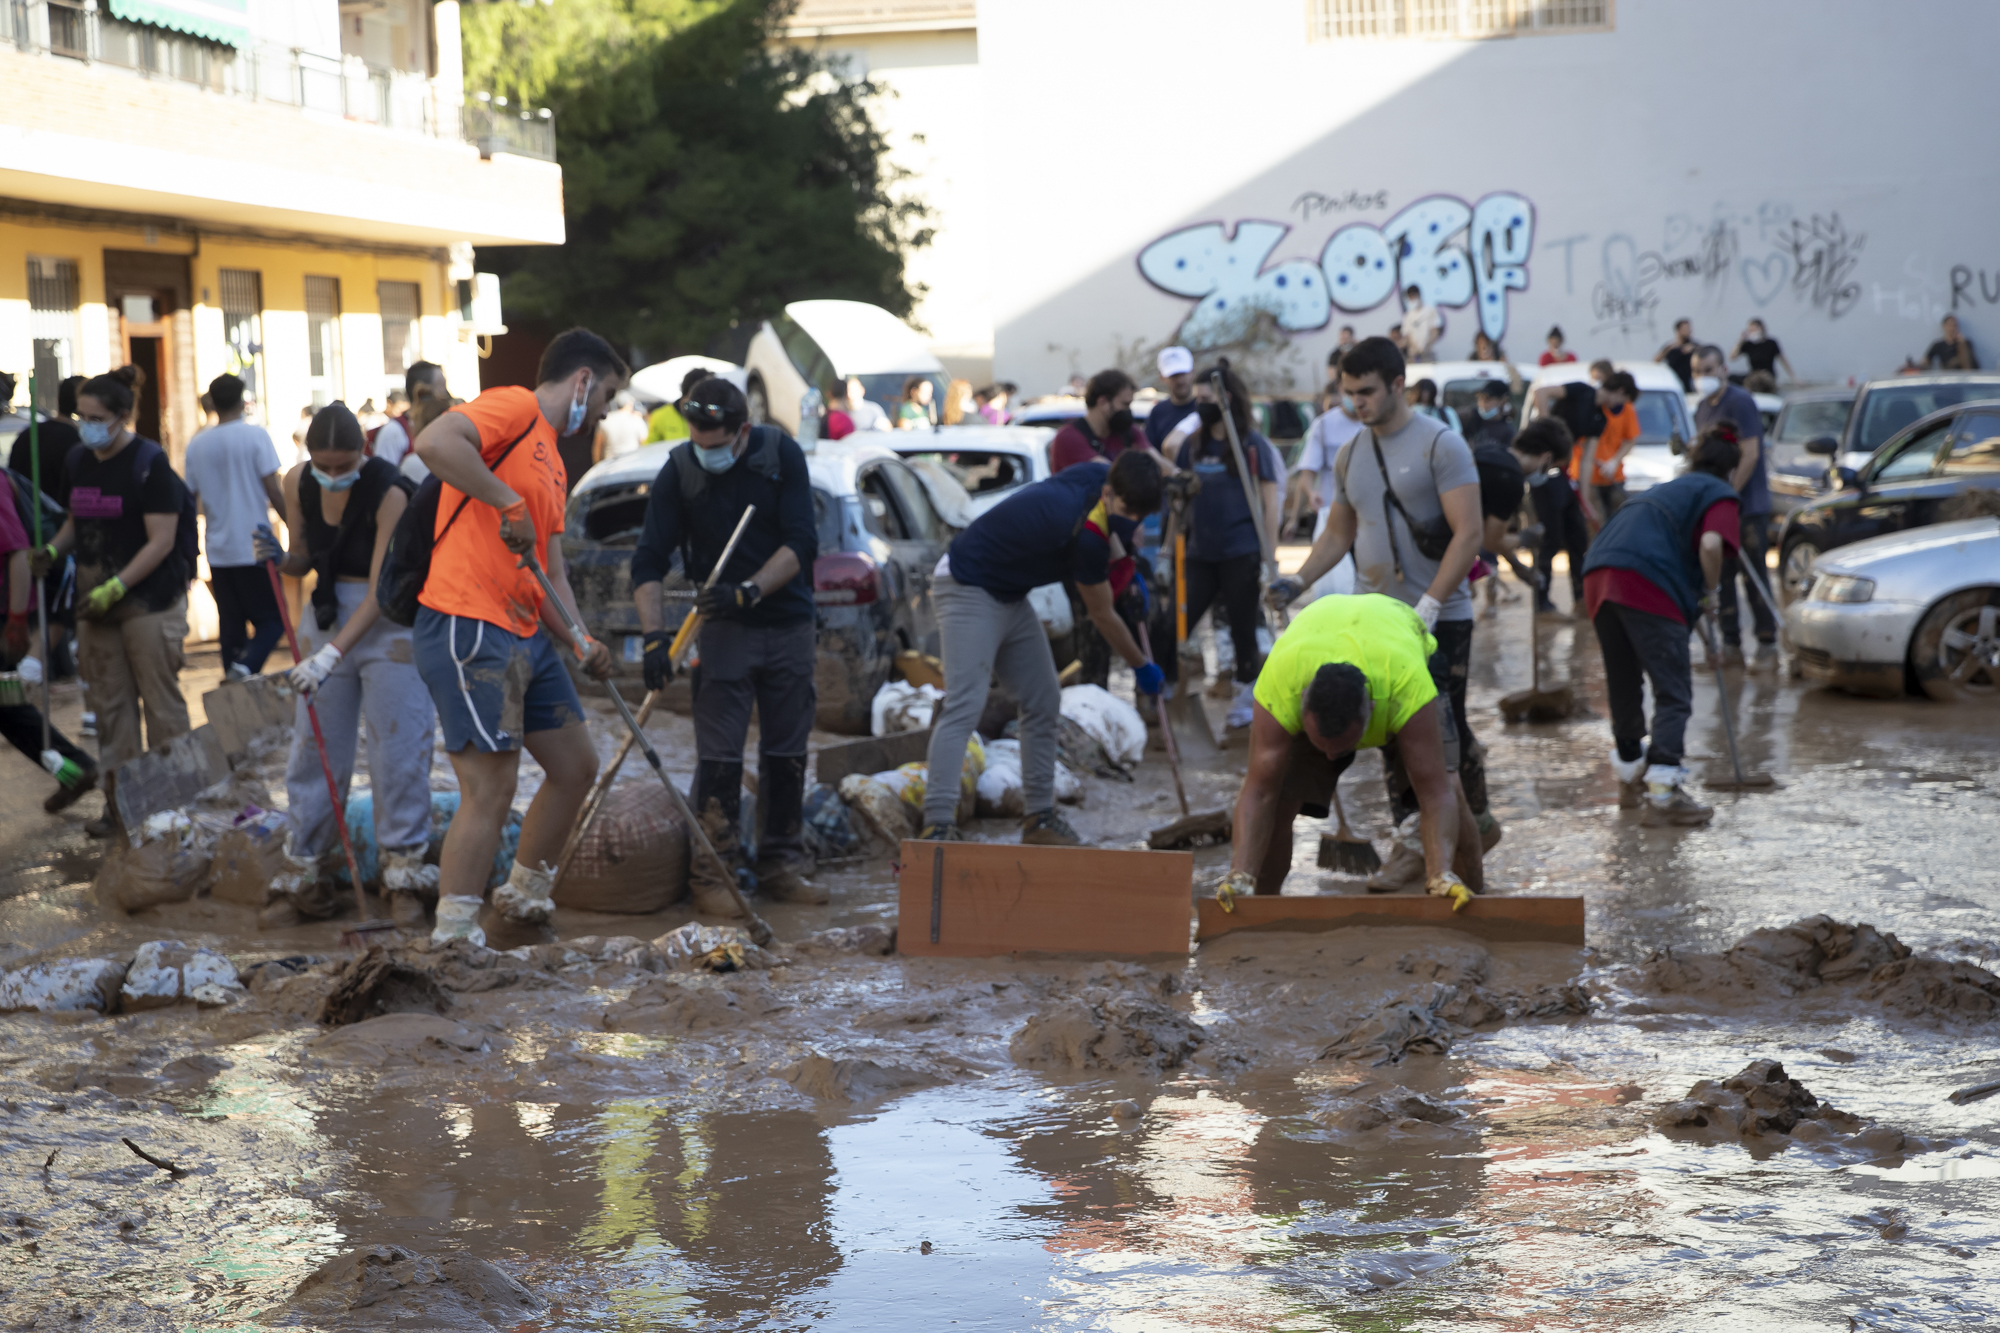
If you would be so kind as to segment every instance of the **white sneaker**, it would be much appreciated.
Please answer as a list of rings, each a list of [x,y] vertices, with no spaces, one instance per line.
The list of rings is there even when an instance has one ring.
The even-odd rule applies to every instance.
[[[249,680],[252,674],[246,666],[238,663],[229,665],[225,673],[225,683],[239,683]]]
[[[1233,701],[1226,716],[1226,726],[1232,729],[1248,728],[1252,722],[1253,685],[1249,683],[1238,683]]]
[[[95,712],[82,712],[78,735],[85,738],[94,738],[98,736]]]
[[[483,902],[481,898],[466,896],[442,896],[439,901],[435,925],[431,937],[431,944],[440,945],[462,939],[482,948],[486,946],[486,936],[478,921]]]
[[[552,891],[555,867],[527,867],[516,861],[507,882],[495,888],[493,892],[494,905],[508,921],[524,925],[537,925],[545,923],[553,913]]]

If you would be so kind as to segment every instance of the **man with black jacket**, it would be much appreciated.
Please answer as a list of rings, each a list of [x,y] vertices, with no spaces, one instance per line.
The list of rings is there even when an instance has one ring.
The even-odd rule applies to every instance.
[[[644,675],[648,689],[659,690],[671,680],[671,632],[664,625],[660,584],[677,553],[686,578],[698,585],[708,578],[747,504],[756,510],[726,568],[700,599],[699,663],[693,674],[698,761],[694,805],[706,831],[740,878],[749,868],[739,833],[744,745],[753,704],[760,727],[759,803],[764,817],[757,844],[756,885],[771,897],[790,902],[826,903],[829,894],[805,878],[802,809],[809,734],[815,714],[815,606],[810,572],[817,555],[817,531],[806,457],[797,442],[774,426],[750,427],[745,396],[724,378],[710,377],[694,387],[681,406],[691,429],[689,440],[674,449],[655,480],[630,573],[644,640]],[[696,909],[706,915],[741,915],[725,887],[697,857],[690,869]]]

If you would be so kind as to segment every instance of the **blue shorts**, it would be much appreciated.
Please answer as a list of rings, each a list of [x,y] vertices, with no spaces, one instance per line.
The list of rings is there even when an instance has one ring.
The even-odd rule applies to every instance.
[[[487,622],[420,607],[413,633],[416,666],[434,701],[448,752],[456,753],[470,747],[486,752],[518,751],[529,734],[582,725],[586,717],[573,682],[557,656],[557,649],[544,631],[523,639]]]

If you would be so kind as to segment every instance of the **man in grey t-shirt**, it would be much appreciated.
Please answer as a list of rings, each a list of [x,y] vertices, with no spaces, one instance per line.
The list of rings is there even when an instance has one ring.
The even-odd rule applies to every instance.
[[[1465,439],[1438,421],[1414,414],[1405,401],[1405,358],[1387,338],[1368,338],[1346,355],[1340,367],[1341,392],[1354,404],[1363,429],[1340,450],[1332,465],[1333,487],[1327,523],[1297,575],[1274,582],[1270,595],[1283,605],[1352,552],[1356,562],[1356,593],[1384,593],[1414,607],[1438,642],[1430,665],[1439,689],[1449,696],[1461,750],[1460,775],[1487,849],[1498,840],[1500,827],[1488,811],[1482,758],[1464,711],[1474,610],[1466,577],[1477,555],[1483,528],[1477,467]],[[1370,888],[1399,888],[1421,879],[1423,860],[1399,839],[1396,851]],[[1414,793],[1392,764],[1388,781],[1398,821],[1416,813]],[[1451,533],[1442,557],[1427,557],[1419,548],[1413,526]]]

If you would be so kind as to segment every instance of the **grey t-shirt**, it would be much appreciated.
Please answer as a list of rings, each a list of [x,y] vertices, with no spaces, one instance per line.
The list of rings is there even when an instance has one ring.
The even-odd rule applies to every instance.
[[[1353,552],[1356,564],[1356,593],[1383,593],[1413,606],[1428,592],[1440,563],[1421,554],[1403,516],[1385,504],[1383,474],[1371,445],[1373,431],[1365,427],[1340,450],[1335,462],[1333,500],[1353,507],[1358,520]],[[1440,495],[1461,486],[1478,486],[1478,471],[1465,439],[1435,420],[1414,414],[1402,430],[1380,439],[1382,458],[1404,512],[1420,523],[1443,516]],[[1473,614],[1469,586],[1462,582],[1442,604],[1440,620],[1470,620]],[[1394,525],[1394,551],[1385,519]],[[1397,556],[1401,561],[1402,578],[1397,577]]]

